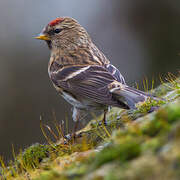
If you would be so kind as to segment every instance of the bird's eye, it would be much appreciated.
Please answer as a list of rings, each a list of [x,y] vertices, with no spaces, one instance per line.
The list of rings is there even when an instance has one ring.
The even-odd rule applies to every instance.
[[[54,31],[55,33],[59,33],[63,30],[61,29],[55,29]]]

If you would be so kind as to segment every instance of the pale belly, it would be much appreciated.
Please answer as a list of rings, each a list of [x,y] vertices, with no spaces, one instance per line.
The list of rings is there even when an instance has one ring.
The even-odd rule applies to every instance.
[[[68,93],[64,92],[63,91],[62,96],[68,103],[69,103],[73,106],[80,109],[87,109],[87,107],[85,105],[78,101],[70,95]]]
[[[77,100],[69,94],[65,92],[62,92],[61,96],[69,103],[73,106],[79,109],[90,110],[106,109],[104,108],[108,107],[91,101],[85,100],[82,102],[81,102]]]

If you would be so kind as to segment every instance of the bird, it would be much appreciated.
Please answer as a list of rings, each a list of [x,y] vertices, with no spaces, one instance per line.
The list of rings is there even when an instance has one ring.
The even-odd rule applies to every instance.
[[[70,17],[58,17],[46,25],[36,39],[45,40],[50,50],[50,58],[48,66],[48,74],[55,88],[64,99],[73,106],[72,118],[75,123],[74,133],[78,127],[78,123],[83,119],[84,114],[93,111],[103,110],[104,114],[102,122],[106,124],[106,115],[109,107],[116,107],[124,109],[136,109],[137,104],[141,102],[145,102],[147,99],[152,97],[152,95],[134,88],[127,85],[124,78],[118,69],[110,63],[109,59],[101,52],[93,42],[87,31],[74,19]]]

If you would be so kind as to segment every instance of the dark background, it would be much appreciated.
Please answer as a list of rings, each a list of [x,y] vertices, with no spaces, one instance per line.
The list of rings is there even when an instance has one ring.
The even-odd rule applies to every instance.
[[[35,1],[23,0],[0,0],[0,101],[0,155],[4,155],[7,160],[11,155],[11,145],[13,142],[16,152],[20,147],[24,148],[36,142],[46,142],[39,127],[40,114],[45,124],[51,124],[53,118],[52,111],[54,111],[59,122],[65,119],[66,114],[71,115],[70,107],[56,92],[49,79],[47,71],[47,66],[49,58],[49,50],[44,42],[35,40],[32,37],[37,35],[48,22],[59,16],[69,16],[78,20],[82,26],[86,28],[95,43],[111,61],[116,66],[117,66],[125,77],[128,84],[132,86],[135,82],[142,82],[144,77],[148,77],[150,82],[153,76],[158,84],[159,74],[163,75],[169,72],[177,73],[180,63],[180,4],[179,0],[157,0],[153,2],[152,0],[112,0],[114,1],[105,0],[101,1],[93,0],[86,1],[82,0],[39,0]]]

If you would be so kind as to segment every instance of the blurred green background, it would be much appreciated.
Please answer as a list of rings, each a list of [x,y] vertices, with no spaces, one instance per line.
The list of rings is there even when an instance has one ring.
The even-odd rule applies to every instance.
[[[1,101],[0,106],[0,155],[4,155],[7,160],[11,155],[11,144],[14,144],[15,150],[26,147],[33,143],[38,142],[44,143],[45,141],[39,126],[39,120],[41,115],[44,123],[50,123],[53,119],[52,111],[55,112],[58,122],[65,120],[66,114],[71,115],[71,108],[56,92],[49,79],[47,71],[47,66],[49,58],[49,50],[44,42],[35,40],[32,37],[36,36],[49,21],[59,16],[69,16],[78,20],[87,30],[95,43],[111,61],[121,71],[129,85],[133,85],[135,81],[140,82],[147,76],[151,82],[152,77],[158,80],[159,74],[163,75],[169,72],[177,73],[180,66],[180,2],[179,0],[159,0],[155,1],[147,0],[112,0],[114,1],[105,0],[101,1],[93,0],[86,1],[82,0],[51,0],[39,0],[35,1],[21,0],[0,0],[0,97]]]

